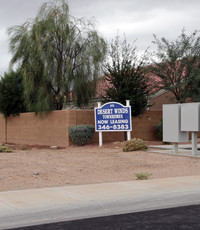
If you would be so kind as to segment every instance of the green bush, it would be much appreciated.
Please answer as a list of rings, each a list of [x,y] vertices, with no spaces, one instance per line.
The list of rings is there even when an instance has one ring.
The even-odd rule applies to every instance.
[[[6,144],[2,144],[0,147],[0,152],[5,152],[9,153],[12,152],[12,149],[9,148],[4,145]]]
[[[27,148],[26,147],[22,147],[21,150],[27,150]]]
[[[144,150],[148,148],[147,144],[142,139],[138,138],[134,138],[130,140],[125,142],[124,146],[123,147],[123,151],[126,152],[138,150]]]
[[[156,134],[156,135],[159,139],[160,140],[162,141],[163,139],[163,121],[162,120],[155,126]]]
[[[93,126],[89,125],[76,125],[78,126],[70,127],[68,129],[69,133],[72,139],[72,142],[75,143],[75,144],[80,146],[85,145],[89,143],[90,143],[91,140],[94,134],[95,129],[94,128]]]
[[[138,180],[144,180],[148,179],[151,175],[152,177],[152,174],[147,172],[140,172],[142,173],[138,173],[134,175],[136,176]]]
[[[8,117],[12,114],[13,115],[17,115],[22,112],[25,112],[26,110],[25,106],[23,93],[24,91],[23,83],[22,74],[19,69],[16,72],[12,71],[8,73],[5,73],[0,80],[0,113],[2,113],[6,119]]]

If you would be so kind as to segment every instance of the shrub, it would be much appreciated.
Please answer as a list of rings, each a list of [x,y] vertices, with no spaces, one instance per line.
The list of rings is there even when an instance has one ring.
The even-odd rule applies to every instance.
[[[9,153],[12,152],[12,149],[9,148],[4,145],[6,144],[2,144],[0,147],[0,152],[5,152]]]
[[[160,140],[162,141],[163,139],[163,121],[162,120],[155,126],[156,134],[156,135],[159,139]]]
[[[27,150],[27,148],[26,147],[22,147],[21,150]]]
[[[136,176],[138,180],[144,180],[148,179],[151,175],[152,177],[152,174],[147,172],[140,172],[142,173],[138,173],[134,175]]]
[[[147,144],[142,139],[138,138],[134,138],[130,140],[125,142],[123,149],[124,152],[126,152],[138,150],[144,150],[148,148]]]
[[[0,79],[0,111],[4,116],[6,118],[10,116],[11,114],[13,115],[17,115],[22,112],[25,112],[26,110],[24,102],[24,98],[23,94],[24,90],[22,76],[22,74],[19,69],[17,72],[12,71],[8,73],[5,73],[3,77],[1,78]]]
[[[78,126],[70,127],[68,129],[69,133],[72,139],[72,142],[75,143],[75,144],[80,146],[85,145],[89,143],[90,143],[91,140],[94,134],[94,130],[95,130],[93,126],[89,125],[76,125]]]

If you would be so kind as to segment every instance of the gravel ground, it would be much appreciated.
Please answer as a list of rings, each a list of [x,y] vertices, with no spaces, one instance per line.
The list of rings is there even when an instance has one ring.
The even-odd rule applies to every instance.
[[[159,178],[183,176],[196,175],[200,175],[200,159],[151,153],[145,151],[123,152],[121,143],[117,142],[116,143],[106,144],[102,147],[98,147],[98,145],[89,145],[82,147],[73,146],[68,148],[53,150],[48,148],[26,147],[26,150],[21,150],[23,146],[10,146],[16,149],[11,153],[0,153],[0,191],[27,189],[45,187],[51,187],[84,184],[121,181],[136,180],[135,173],[146,172],[152,173],[150,179]]]

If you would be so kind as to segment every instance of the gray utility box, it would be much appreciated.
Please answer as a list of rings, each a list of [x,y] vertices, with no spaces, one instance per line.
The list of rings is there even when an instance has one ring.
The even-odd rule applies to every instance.
[[[163,105],[163,141],[166,142],[171,142],[175,143],[182,142],[188,142],[189,140],[189,136],[188,132],[185,132],[181,131],[181,104],[166,104],[168,105]]]
[[[198,132],[200,131],[200,103],[186,103],[181,106],[181,131],[185,131]]]

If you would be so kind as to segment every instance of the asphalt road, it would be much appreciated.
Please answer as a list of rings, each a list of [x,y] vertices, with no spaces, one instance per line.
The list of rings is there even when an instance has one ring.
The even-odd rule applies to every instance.
[[[117,215],[85,219],[48,224],[19,228],[15,228],[15,230],[129,230],[127,229],[136,230],[191,230],[200,230],[200,205],[193,205],[189,206],[179,207],[174,208],[149,211]]]

